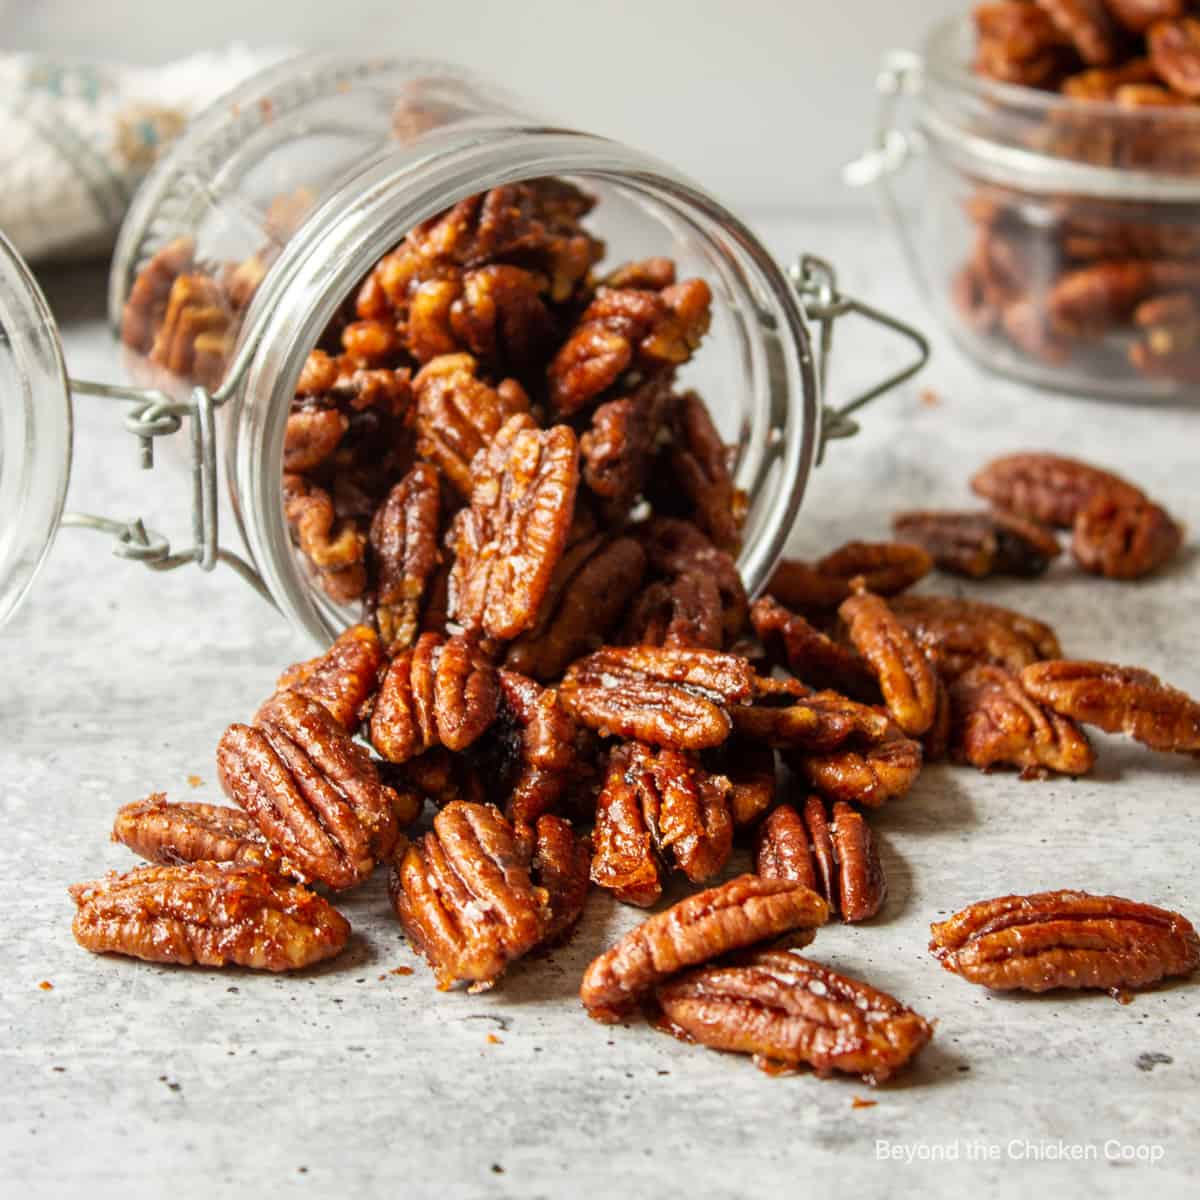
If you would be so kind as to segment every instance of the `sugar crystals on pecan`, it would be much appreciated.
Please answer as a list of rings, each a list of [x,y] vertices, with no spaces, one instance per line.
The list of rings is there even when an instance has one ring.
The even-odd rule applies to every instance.
[[[240,809],[210,804],[168,801],[164,793],[153,793],[147,798],[129,803],[118,810],[112,832],[112,840],[122,843],[148,861],[166,865],[203,861],[228,862],[277,870],[278,860],[251,818]]]
[[[280,677],[276,685],[278,691],[291,691],[322,704],[341,728],[348,733],[354,733],[369,702],[379,687],[379,673],[385,658],[376,632],[365,625],[355,625],[345,630],[325,653],[312,659],[292,665]]]

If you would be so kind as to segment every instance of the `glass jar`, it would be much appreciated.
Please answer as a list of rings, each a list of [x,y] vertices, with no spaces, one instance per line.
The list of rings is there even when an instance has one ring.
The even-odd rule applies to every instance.
[[[882,98],[875,144],[845,172],[849,183],[876,183],[918,283],[943,324],[967,353],[992,371],[1036,385],[1120,400],[1196,400],[1200,389],[1200,107],[1121,107],[1114,103],[1077,99],[984,78],[971,71],[976,32],[970,19],[955,18],[934,28],[921,53],[895,52],[887,56],[877,82]],[[899,170],[916,157],[922,159],[926,175],[916,216],[910,220],[894,185]]]
[[[4,616],[27,587],[60,521],[113,533],[118,554],[162,570],[193,562],[208,570],[223,560],[256,586],[288,619],[322,643],[359,615],[321,592],[292,546],[280,496],[285,427],[305,357],[372,267],[416,225],[468,196],[508,183],[552,176],[575,181],[600,198],[593,224],[607,240],[609,261],[670,254],[682,273],[704,277],[713,292],[713,320],[704,351],[681,379],[709,398],[721,435],[735,449],[735,482],[750,498],[739,567],[752,592],[764,584],[794,523],[810,472],[826,441],[855,431],[850,412],[921,368],[929,351],[919,332],[838,293],[831,267],[812,257],[783,272],[750,231],[707,193],[650,157],[614,142],[537,123],[503,93],[453,68],[425,61],[318,56],[294,58],[255,77],[203,113],[144,183],[118,237],[110,281],[110,316],[136,387],[66,380],[54,324],[36,285],[7,243],[0,246],[0,367],[21,384],[3,387],[0,495],[17,519],[7,524],[0,562]],[[70,461],[71,392],[129,401],[124,424],[143,444],[143,466],[154,464],[154,443],[187,425],[191,446],[194,546],[176,553],[144,524],[62,512]],[[913,364],[837,409],[821,409],[821,385],[835,319],[855,311],[907,337],[915,349]],[[219,546],[217,487],[220,462],[247,555]],[[810,344],[809,321],[821,327],[815,356]],[[175,288],[182,272],[195,282]]]

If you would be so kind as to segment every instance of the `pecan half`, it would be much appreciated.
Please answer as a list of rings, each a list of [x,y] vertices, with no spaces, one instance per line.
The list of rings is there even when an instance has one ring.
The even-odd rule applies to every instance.
[[[349,923],[328,902],[303,887],[257,867],[228,863],[198,862],[185,865],[146,865],[121,876],[113,873],[98,881],[76,884],[68,890],[78,906],[72,929],[77,942],[92,953],[117,953],[153,962],[219,967],[231,964],[276,972],[299,969],[334,956],[344,947],[350,932]]]
[[[887,888],[881,861],[865,818],[843,801],[834,802],[831,812],[819,796],[808,797],[802,816],[791,805],[781,804],[773,810],[759,828],[756,852],[756,870],[761,877],[788,879],[816,889],[827,899],[832,914],[840,912],[846,922],[864,921],[876,915],[886,899]]]
[[[996,990],[1017,989],[1038,992],[1062,988],[1124,989],[1148,986],[1168,976],[1190,974],[1200,962],[1200,942],[1191,924],[1177,913],[1113,896],[1100,896],[1064,889],[1025,896],[1008,896],[973,904],[944,922],[932,924],[930,949],[946,969],[974,983]]]
[[[791,559],[783,559],[769,580],[766,591],[789,609],[807,613],[830,613],[852,594],[851,580],[861,576],[868,591],[880,596],[892,596],[907,589],[930,572],[933,566],[932,558],[923,547],[902,543],[871,543],[851,541],[814,563]]]
[[[382,683],[370,721],[370,741],[383,758],[393,762],[403,762],[441,744],[453,751],[465,750],[484,733],[496,715],[498,699],[496,672],[474,639],[459,634],[449,639],[437,633],[422,633],[413,649],[394,656]]]
[[[972,489],[1000,509],[1037,520],[1056,527],[1070,528],[1081,510],[1097,491],[1106,490],[1131,501],[1143,498],[1140,490],[1112,473],[1076,460],[1050,454],[1029,452],[1013,454],[993,460],[971,479]]]
[[[372,519],[369,536],[374,576],[373,606],[375,619],[385,648],[390,653],[410,647],[417,634],[420,612],[427,585],[440,560],[438,541],[441,502],[439,473],[431,464],[419,463],[392,489]]]
[[[605,736],[616,736],[679,749],[701,749],[721,744],[731,729],[726,706],[749,700],[754,688],[753,672],[745,658],[715,651],[642,646],[625,648],[607,647],[571,665],[560,687],[560,701],[577,720]]]
[[[120,339],[128,347],[143,354],[148,353],[165,316],[168,300],[176,280],[192,270],[194,262],[195,241],[189,237],[179,237],[158,249],[135,277],[122,312]]]
[[[641,773],[633,770],[639,743],[627,743],[613,750],[609,757],[604,785],[597,796],[593,837],[593,855],[590,869],[592,882],[613,893],[616,898],[626,903],[647,907],[655,903],[662,894],[662,872],[642,794]]]
[[[337,603],[349,603],[361,597],[366,587],[366,573],[364,561],[366,538],[353,521],[338,519],[330,493],[296,474],[285,474],[283,484],[285,516],[303,556],[314,568],[320,586]]]
[[[782,880],[767,880],[744,874],[720,886],[694,894],[636,927],[591,963],[585,972],[579,995],[590,1016],[603,1021],[617,1021],[641,998],[675,973],[733,951],[789,934],[807,943],[828,917],[828,905],[812,888]]]
[[[291,691],[322,704],[341,728],[348,733],[355,733],[367,705],[377,690],[384,657],[378,636],[366,625],[356,625],[345,630],[325,653],[312,659],[292,665],[278,678],[276,691]]]
[[[464,354],[447,354],[429,361],[412,381],[416,404],[417,451],[438,469],[464,499],[472,493],[471,465],[478,452],[488,446],[509,419],[529,410],[529,399],[516,380],[506,380],[494,388],[477,377],[478,364],[472,356]]]
[[[1094,764],[1094,754],[1088,740],[1074,722],[1053,712],[1027,693],[1017,678],[998,667],[982,665],[965,672],[949,687],[952,710],[951,751],[955,758],[985,770],[999,763],[1020,767],[1024,778],[1035,778],[1049,771],[1070,775],[1086,775]]]
[[[797,678],[814,687],[829,689],[866,704],[878,703],[881,697],[877,680],[867,663],[854,651],[822,633],[801,616],[790,612],[769,595],[755,602],[750,613],[755,631],[772,659],[785,665]]]
[[[537,888],[531,880],[527,856],[523,854],[509,822],[492,806],[453,801],[436,815],[432,831],[409,847],[393,872],[390,889],[393,906],[409,940],[430,964],[442,991],[466,981],[473,992],[491,988],[511,961],[524,955],[545,937],[551,921],[547,891]]]
[[[1079,59],[1063,45],[1064,35],[1047,13],[1026,0],[992,0],[975,6],[974,19],[979,37],[974,67],[977,73],[1009,83],[1041,88],[1053,86]]]
[[[541,680],[557,679],[571,661],[600,644],[613,629],[642,580],[647,556],[640,543],[629,537],[611,538],[597,534],[568,547],[558,564],[542,604],[536,624],[509,647],[505,660],[506,667]]]
[[[673,476],[694,510],[694,521],[719,549],[733,553],[740,546],[740,525],[743,505],[737,494],[728,465],[728,449],[718,433],[707,406],[697,393],[689,391],[678,397],[672,406],[670,420],[672,436],[668,454]]]
[[[999,511],[977,513],[923,510],[898,513],[893,518],[893,527],[898,536],[926,547],[939,569],[977,579],[999,574],[1033,577],[1042,574],[1061,550],[1054,533],[1039,522]]]
[[[556,815],[546,814],[538,818],[535,829],[535,841],[530,875],[546,893],[549,914],[541,945],[552,946],[565,940],[581,917],[589,888],[591,849],[589,839],[575,835],[570,822]]]
[[[1038,6],[1049,15],[1056,27],[1068,38],[1083,60],[1091,66],[1104,66],[1115,60],[1118,47],[1118,35],[1104,0],[1035,0]]]
[[[239,809],[216,805],[167,801],[165,793],[154,793],[145,799],[132,802],[119,809],[114,822],[112,840],[124,844],[147,861],[167,865],[201,861],[230,862],[276,870],[279,863],[252,820]]]
[[[871,707],[854,702],[835,692],[809,693],[801,687],[793,687],[787,682],[764,680],[759,685],[760,692],[765,692],[755,704],[732,709],[730,714],[735,728],[739,734],[777,749],[794,749],[821,753],[833,750],[852,740],[870,744],[882,740],[887,734],[890,723],[887,716]]]
[[[860,592],[844,601],[839,608],[839,615],[846,625],[849,639],[875,673],[887,708],[892,717],[906,734],[917,736],[929,730],[937,714],[938,696],[935,672],[921,648],[883,599],[868,592]]]
[[[214,280],[203,274],[180,274],[172,283],[163,317],[149,350],[150,360],[179,376],[211,388],[219,383],[224,370],[230,328],[233,322],[233,314],[227,298]]]
[[[629,606],[620,639],[624,644],[720,649],[724,642],[723,604],[718,584],[710,575],[699,573],[683,573],[670,582],[657,580],[646,587]]]
[[[760,1068],[775,1073],[778,1063],[790,1067],[808,1064],[822,1078],[836,1071],[861,1075],[866,1082],[879,1083],[889,1078],[910,1061],[932,1037],[932,1025],[890,995],[798,955],[779,950],[754,952],[731,964],[694,970],[657,988],[656,997],[666,1019],[690,1038],[714,1049],[752,1054]]]
[[[1183,530],[1162,507],[1146,499],[1134,501],[1100,490],[1082,507],[1075,520],[1071,545],[1072,553],[1080,566],[1091,573],[1114,579],[1128,580],[1142,577],[1156,571],[1175,556],[1183,541]]]
[[[295,409],[288,415],[284,446],[284,472],[308,473],[315,470],[331,457],[349,428],[349,418],[337,408],[312,407],[305,406]]]
[[[1200,98],[1200,18],[1193,16],[1181,16],[1176,19],[1159,21],[1148,30],[1147,41],[1150,57],[1157,72],[1175,91],[1193,99]]]
[[[451,616],[469,630],[483,629],[494,638],[513,639],[533,626],[565,546],[573,515],[579,468],[575,435],[567,425],[539,431],[527,415],[511,417],[473,466],[471,505],[456,516],[449,536],[457,556],[450,578]]]
[[[589,427],[580,438],[583,480],[590,491],[604,503],[606,512],[615,519],[624,514],[642,492],[654,462],[654,453],[670,398],[670,377],[651,376],[627,393],[599,405],[592,415]]]
[[[368,755],[345,734],[322,705],[291,692],[281,692],[267,702],[256,717],[254,727],[234,723],[224,732],[217,750],[218,772],[226,794],[249,813],[273,850],[281,856],[283,870],[303,880],[317,879],[340,891],[363,881],[378,862],[390,855],[398,837],[398,823],[414,820],[413,798],[382,785]]]
[[[838,750],[824,754],[800,753],[785,756],[790,765],[814,788],[831,799],[847,801],[868,807],[878,807],[907,793],[916,781],[923,763],[923,751],[920,743],[905,737],[899,727],[894,726],[879,743],[863,747],[852,743]]]
[[[1101,662],[1058,660],[1033,664],[1021,673],[1021,683],[1027,693],[1058,714],[1112,733],[1123,733],[1160,752],[1200,753],[1200,703],[1182,691],[1168,685],[1147,670]]]

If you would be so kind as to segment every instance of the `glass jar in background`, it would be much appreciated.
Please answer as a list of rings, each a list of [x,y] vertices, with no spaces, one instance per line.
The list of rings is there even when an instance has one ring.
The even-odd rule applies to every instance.
[[[1077,99],[980,77],[971,70],[976,34],[971,20],[957,17],[934,28],[919,55],[900,51],[887,57],[877,83],[883,99],[875,146],[845,172],[851,184],[876,183],[919,286],[943,324],[970,356],[997,373],[1040,386],[1118,400],[1200,399],[1200,107],[1122,107],[1114,103]],[[926,179],[917,210],[910,219],[895,190],[895,176],[914,156],[923,160]]]
[[[3,398],[0,486],[6,496],[19,459],[9,440],[36,447],[34,473],[54,483],[40,509],[16,514],[30,547],[4,548],[0,571],[14,605],[58,526],[69,470],[71,392],[129,401],[125,425],[143,444],[143,466],[153,465],[155,443],[187,427],[191,448],[194,545],[176,553],[144,524],[69,513],[61,521],[114,534],[117,553],[161,570],[193,562],[207,569],[225,561],[259,589],[288,619],[322,643],[361,616],[361,607],[332,596],[292,543],[281,494],[285,432],[305,363],[375,266],[410,230],[468,197],[520,181],[564,180],[598,199],[587,226],[606,242],[606,265],[658,255],[673,258],[680,278],[701,277],[712,291],[712,323],[702,352],[680,374],[680,384],[704,395],[735,462],[734,483],[749,499],[738,566],[751,592],[763,586],[783,548],[824,441],[855,431],[849,412],[920,369],[928,353],[923,337],[900,322],[838,293],[831,268],[816,258],[783,272],[749,230],[709,195],[648,155],[594,136],[550,127],[522,114],[512,98],[452,67],[423,61],[317,55],[294,58],[254,77],[202,114],[148,177],[122,227],[111,268],[109,304],[113,327],[136,387],[66,380],[54,326],[32,279],[2,241],[0,252],[22,279],[23,300],[0,309],[0,355],[40,398],[42,431],[20,421],[9,392]],[[912,365],[836,410],[821,408],[821,385],[834,320],[855,311],[909,338],[918,351]],[[220,462],[247,555],[219,545],[217,495]],[[820,324],[818,354],[810,347],[809,320]]]

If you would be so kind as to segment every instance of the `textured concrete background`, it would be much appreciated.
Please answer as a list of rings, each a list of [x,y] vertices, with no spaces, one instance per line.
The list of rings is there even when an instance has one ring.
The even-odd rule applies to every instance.
[[[152,790],[218,801],[212,751],[225,724],[249,716],[281,668],[308,648],[229,573],[156,575],[111,558],[103,538],[65,530],[29,602],[0,636],[0,783],[4,920],[0,924],[0,1173],[22,1196],[305,1195],[603,1196],[892,1195],[1028,1194],[1034,1187],[1059,1196],[1191,1195],[1199,1167],[1200,991],[1187,983],[1145,993],[1123,1008],[1105,996],[995,997],[943,972],[926,951],[929,922],[979,897],[1070,885],[1165,904],[1200,919],[1196,761],[1161,757],[1101,734],[1098,772],[1087,781],[1031,783],[938,766],[876,820],[892,893],[883,914],[867,926],[823,929],[812,955],[885,988],[938,1022],[936,1038],[911,1072],[875,1092],[853,1079],[765,1078],[747,1060],[682,1045],[640,1024],[610,1029],[586,1020],[575,996],[583,966],[639,915],[594,895],[575,941],[549,958],[520,964],[491,995],[439,994],[403,941],[378,880],[344,902],[356,936],[342,960],[295,978],[167,968],[87,955],[72,943],[66,884],[133,861],[106,839],[115,807]],[[983,378],[939,341],[937,359],[921,382],[878,404],[857,441],[833,447],[808,496],[793,539],[796,552],[818,552],[852,536],[885,536],[893,507],[967,502],[966,475],[991,454],[1028,446],[1075,452],[1128,472],[1197,529],[1200,410],[1142,410],[1036,395]],[[1140,585],[1103,584],[1060,565],[1044,580],[987,587],[985,595],[1025,607],[1056,624],[1069,652],[1143,664],[1198,693],[1200,571],[1194,546],[1167,574]],[[72,505],[115,515],[141,512],[171,533],[185,489],[182,479],[136,474],[133,446],[107,407],[81,401]],[[874,225],[810,221],[764,227],[777,253],[816,247],[842,265],[845,285],[885,305],[913,309],[899,263]],[[75,374],[117,378],[117,358],[100,322],[102,278],[89,271],[46,276]],[[891,354],[850,336],[841,348],[851,374],[874,373]],[[1156,1167],[1105,1162],[1108,1140],[1162,1151]],[[959,1161],[878,1162],[877,1138]],[[1064,1142],[1096,1161],[1028,1161]],[[921,387],[937,390],[936,407],[919,401]],[[974,1144],[996,1160],[965,1161]]]

